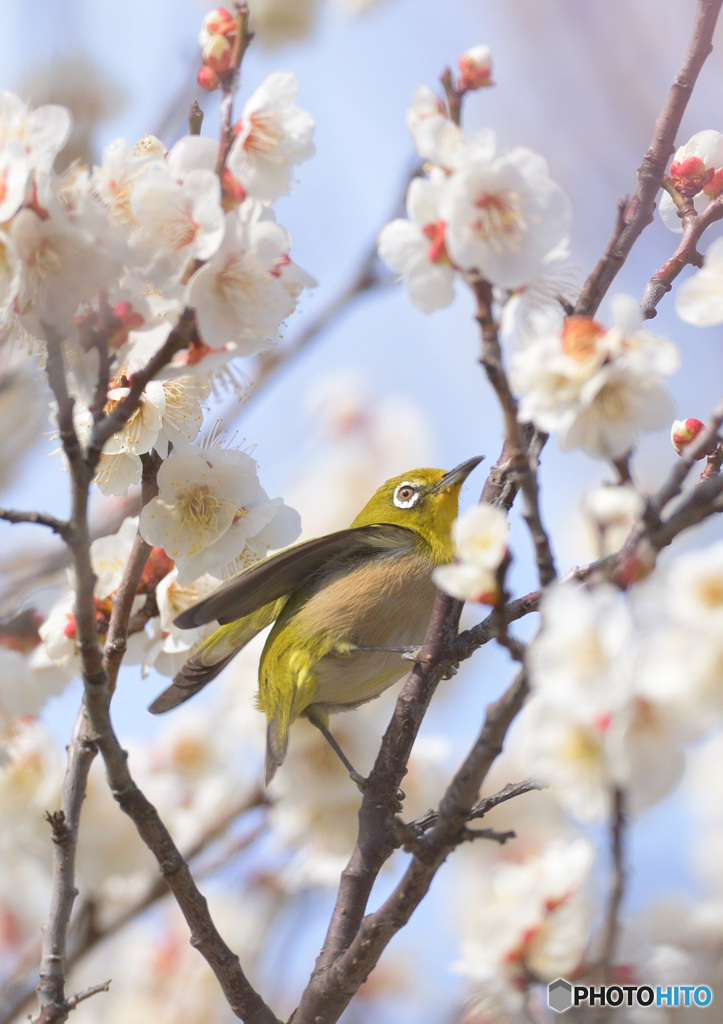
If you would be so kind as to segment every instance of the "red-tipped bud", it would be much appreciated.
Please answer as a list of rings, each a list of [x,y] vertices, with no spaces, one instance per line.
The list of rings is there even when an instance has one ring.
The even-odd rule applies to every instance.
[[[221,83],[219,77],[211,67],[204,64],[197,73],[197,82],[205,91],[214,91],[220,88]]]
[[[226,35],[235,31],[236,23],[234,17],[226,8],[220,7],[208,13],[203,22],[202,30],[209,34]]]
[[[202,50],[202,63],[209,67],[220,75],[224,74],[230,68],[233,54],[233,44],[226,37],[219,35],[211,35]]]
[[[672,426],[671,433],[671,443],[678,454],[681,455],[683,451],[701,432],[705,427],[704,423],[695,418],[689,418],[683,421],[679,420],[675,420]],[[697,457],[701,459],[705,457],[706,453],[704,452]]]
[[[458,80],[457,87],[460,92],[470,91],[493,85],[491,78],[492,64],[490,50],[486,45],[477,45],[467,51],[459,57],[458,64],[460,75]]]
[[[702,159],[696,156],[692,156],[680,161],[674,161],[670,167],[670,176],[674,186],[685,198],[692,198],[709,184],[714,175],[714,168],[706,168]]]

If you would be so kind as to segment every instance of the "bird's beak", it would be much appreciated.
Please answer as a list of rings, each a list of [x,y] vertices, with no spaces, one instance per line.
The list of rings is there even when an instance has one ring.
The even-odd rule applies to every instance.
[[[479,465],[485,456],[479,456],[470,459],[464,462],[444,475],[432,489],[434,493],[442,493],[456,485],[461,485],[472,471]]]

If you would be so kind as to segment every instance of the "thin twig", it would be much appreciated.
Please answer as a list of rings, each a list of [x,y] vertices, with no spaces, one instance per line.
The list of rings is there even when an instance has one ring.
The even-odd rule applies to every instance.
[[[698,0],[695,24],[686,54],[671,86],[668,95],[654,127],[651,142],[637,173],[634,193],[617,222],[608,246],[583,288],[575,308],[575,314],[593,316],[643,229],[652,221],[656,196],[660,188],[683,116],[702,66],[712,50],[712,38],[723,0]]]
[[[649,319],[656,315],[656,307],[666,293],[671,290],[672,283],[687,264],[702,265],[703,260],[696,248],[697,244],[704,232],[710,225],[723,217],[723,199],[716,197],[701,214],[697,214],[691,200],[689,214],[683,217],[683,237],[673,254],[653,276],[644,289],[640,304],[643,316]]]
[[[0,508],[0,519],[1,519],[13,524],[25,523],[45,526],[62,537],[64,537],[68,527],[67,521],[61,520],[49,514],[29,511],[23,511]]]
[[[598,985],[604,985],[609,983],[615,949],[620,929],[620,912],[626,886],[625,843],[627,820],[625,812],[624,792],[616,788],[613,794],[613,803],[610,819],[610,842],[612,865],[612,880],[603,930],[601,953],[596,972]]]

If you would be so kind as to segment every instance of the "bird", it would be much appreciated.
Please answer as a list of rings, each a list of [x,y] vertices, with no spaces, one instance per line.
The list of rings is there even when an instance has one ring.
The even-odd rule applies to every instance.
[[[227,580],[218,589],[177,616],[174,623],[185,630],[217,621],[220,627],[193,652],[170,685],[148,708],[155,715],[175,708],[206,686],[256,634],[273,623],[260,658],[257,706],[267,717],[265,780],[267,786],[286,756],[291,724],[303,715],[322,732],[360,789],[365,780],[356,772],[329,730],[329,714],[355,708],[375,698],[405,675],[404,657],[413,659],[424,639],[436,591],[431,576],[434,567],[453,561],[452,524],[457,516],[460,487],[484,456],[469,459],[449,471],[420,467],[382,483],[348,528],[291,546],[248,567]]]

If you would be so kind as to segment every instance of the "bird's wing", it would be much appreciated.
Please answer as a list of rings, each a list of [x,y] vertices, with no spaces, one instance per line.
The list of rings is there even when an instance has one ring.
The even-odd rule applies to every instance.
[[[192,628],[216,620],[223,625],[244,617],[305,585],[332,564],[343,565],[358,559],[388,552],[409,550],[415,543],[415,532],[406,528],[391,524],[377,524],[343,530],[293,546],[259,562],[231,578],[210,595],[181,613],[174,621],[181,628]]]
[[[222,626],[200,644],[187,660],[170,685],[149,705],[149,711],[154,714],[161,714],[174,708],[192,697],[214,679],[239,651],[259,632],[273,622],[283,607],[284,601],[276,601],[264,606],[241,619]]]

